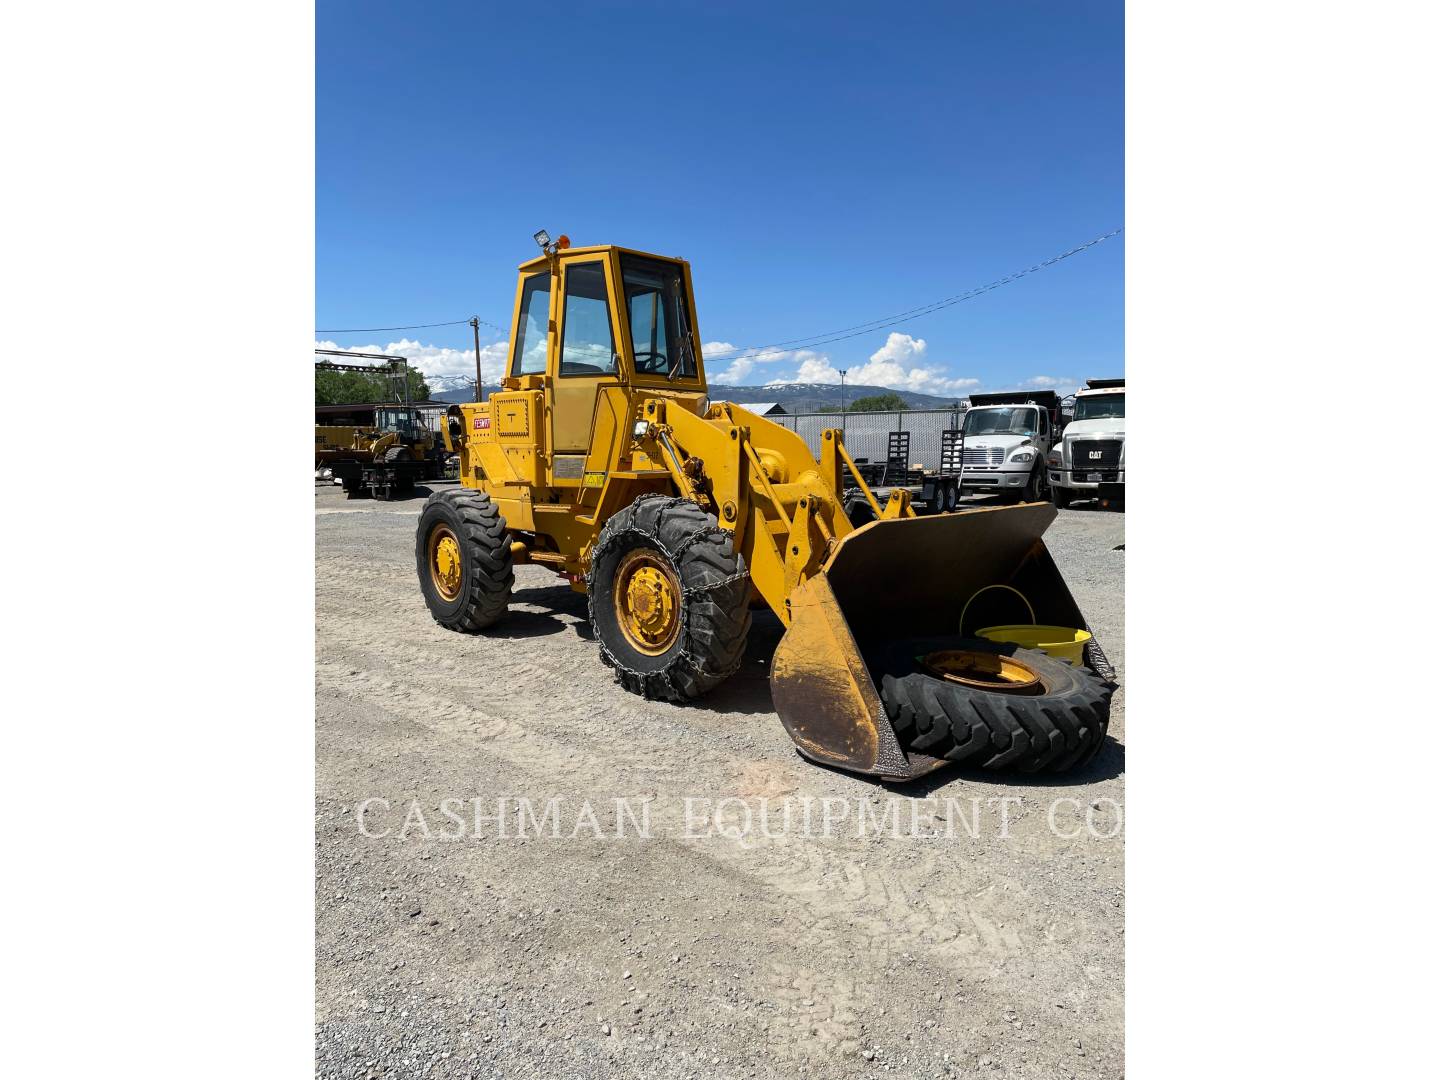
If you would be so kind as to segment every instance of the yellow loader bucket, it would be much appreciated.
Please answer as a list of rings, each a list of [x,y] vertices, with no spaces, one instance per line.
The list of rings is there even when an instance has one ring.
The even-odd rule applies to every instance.
[[[1086,625],[1041,537],[1058,513],[1048,502],[931,516],[873,521],[842,538],[819,574],[791,593],[791,622],[774,655],[770,684],[777,712],[800,753],[818,763],[892,780],[910,780],[950,763],[946,760],[903,749],[885,712],[867,656],[874,656],[889,642],[905,638],[957,634],[964,604],[980,587],[999,583],[1019,589],[1033,606],[1036,622],[1081,628]]]

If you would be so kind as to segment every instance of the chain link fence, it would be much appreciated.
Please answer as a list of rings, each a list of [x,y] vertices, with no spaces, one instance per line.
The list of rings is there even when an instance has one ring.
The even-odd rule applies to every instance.
[[[941,432],[959,429],[965,409],[944,409],[848,413],[804,413],[785,415],[769,415],[766,419],[794,431],[805,440],[812,454],[819,456],[822,432],[828,428],[840,428],[845,446],[854,458],[885,461],[888,437],[891,432],[910,431],[910,465],[938,469],[941,461]]]

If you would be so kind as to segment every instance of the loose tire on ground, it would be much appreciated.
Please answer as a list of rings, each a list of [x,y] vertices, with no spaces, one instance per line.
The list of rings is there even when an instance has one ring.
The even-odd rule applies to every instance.
[[[1102,745],[1108,725],[1112,688],[1086,667],[1076,667],[1036,650],[958,637],[912,639],[891,644],[879,657],[881,700],[903,746],[915,751],[988,769],[1060,773],[1090,760]],[[992,692],[958,684],[932,675],[917,658],[945,648],[997,653],[1021,661],[1039,676],[1043,692],[1032,696]]]
[[[452,630],[471,633],[491,627],[505,615],[514,583],[513,559],[505,521],[486,494],[464,489],[453,489],[431,495],[424,506],[417,529],[416,552],[418,575],[426,603],[435,621]]]
[[[698,698],[732,674],[741,663],[751,622],[748,573],[741,557],[734,551],[730,534],[720,528],[716,519],[690,500],[646,494],[612,517],[603,529],[593,551],[588,583],[590,619],[605,663],[616,671],[617,679],[628,691],[648,698],[682,702]]]

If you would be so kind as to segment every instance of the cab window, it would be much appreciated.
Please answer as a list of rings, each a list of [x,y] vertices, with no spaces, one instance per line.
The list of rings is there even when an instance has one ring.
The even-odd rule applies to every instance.
[[[963,430],[966,436],[993,434],[1016,434],[1030,436],[1036,434],[1038,409],[1032,406],[1015,407],[982,407],[969,410],[965,415]]]
[[[560,375],[609,375],[616,370],[614,340],[611,326],[606,282],[602,262],[570,264],[566,271],[565,308],[562,338]]]
[[[1110,394],[1108,395],[1091,395],[1077,398],[1074,409],[1073,420],[1087,420],[1105,418],[1125,418],[1125,394]]]
[[[692,324],[681,267],[674,263],[622,254],[621,264],[625,301],[635,368],[638,374],[662,375],[672,380],[681,378],[692,379],[698,375],[696,348],[691,330]]]
[[[511,370],[511,375],[543,374],[546,368],[546,363],[551,275],[546,271],[526,279],[523,289]]]

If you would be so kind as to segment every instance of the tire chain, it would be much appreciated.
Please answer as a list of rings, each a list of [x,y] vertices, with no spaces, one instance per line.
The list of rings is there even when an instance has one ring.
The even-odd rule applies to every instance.
[[[670,555],[656,532],[634,525],[624,534],[617,534],[591,551],[590,562],[592,571],[600,556],[626,535],[638,534],[649,540],[656,549]],[[640,681],[641,685],[649,686],[652,680],[661,681],[661,673],[643,672],[628,667],[607,650],[602,648],[602,654],[617,670]],[[709,584],[682,591],[682,599],[688,599],[698,594],[741,581],[748,581],[750,574],[746,571]],[[715,526],[703,526],[686,536],[678,546],[673,558],[677,561],[684,550],[701,539],[724,531]],[[688,662],[693,670],[704,670],[699,657],[687,648],[688,635],[682,637],[679,661]],[[688,502],[699,506],[691,500],[669,497],[667,508]],[[636,503],[665,496],[651,495],[638,498]],[[593,585],[587,580],[587,589]]]

